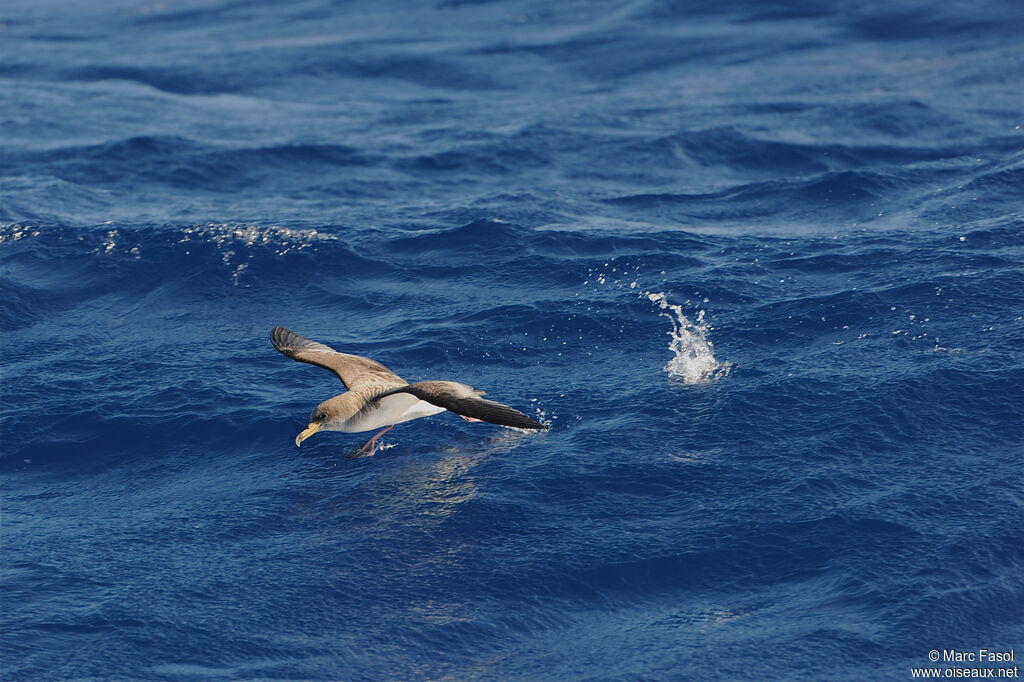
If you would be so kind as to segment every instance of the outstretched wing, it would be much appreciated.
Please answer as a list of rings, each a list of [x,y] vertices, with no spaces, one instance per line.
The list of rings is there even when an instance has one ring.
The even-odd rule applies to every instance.
[[[305,338],[281,326],[277,326],[271,332],[271,339],[275,348],[282,353],[298,361],[318,366],[330,371],[337,375],[349,390],[365,385],[374,385],[381,388],[407,385],[406,381],[382,365],[365,357],[338,352],[326,345]]]
[[[380,395],[377,399],[398,393],[409,393],[424,401],[458,414],[496,424],[520,428],[545,430],[549,427],[506,405],[479,397],[484,392],[475,390],[465,384],[447,381],[423,381],[391,389]]]

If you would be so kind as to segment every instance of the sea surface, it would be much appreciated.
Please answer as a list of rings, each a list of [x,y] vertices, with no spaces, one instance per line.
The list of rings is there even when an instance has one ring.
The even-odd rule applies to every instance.
[[[1016,666],[1024,656],[1024,5],[1016,0],[945,1],[389,0],[5,0],[0,6],[0,405],[0,678],[7,680],[911,680],[911,667],[930,666],[931,651],[1014,651]],[[277,354],[268,340],[273,325],[382,362],[409,380],[459,380],[552,425],[546,433],[523,433],[442,414],[396,426],[373,457],[346,456],[372,434],[319,433],[297,449],[293,442],[315,404],[343,390],[334,375]]]

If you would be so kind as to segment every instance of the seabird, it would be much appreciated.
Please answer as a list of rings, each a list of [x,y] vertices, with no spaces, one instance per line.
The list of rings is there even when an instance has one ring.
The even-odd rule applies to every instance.
[[[378,439],[397,424],[449,410],[470,422],[488,422],[517,428],[547,430],[547,426],[506,405],[479,397],[485,393],[461,383],[450,381],[424,381],[411,384],[370,358],[338,352],[328,346],[305,338],[278,325],[271,332],[271,340],[276,349],[290,358],[327,369],[339,377],[348,390],[319,404],[313,411],[307,428],[297,435],[294,442],[297,446],[318,431],[362,432],[385,427],[355,451],[359,455],[372,454]]]

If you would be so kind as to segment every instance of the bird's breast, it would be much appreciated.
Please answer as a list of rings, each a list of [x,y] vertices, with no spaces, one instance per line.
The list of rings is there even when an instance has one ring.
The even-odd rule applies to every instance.
[[[424,401],[410,394],[398,393],[377,400],[371,401],[349,419],[341,424],[336,430],[347,432],[357,432],[373,430],[446,411],[445,409]]]

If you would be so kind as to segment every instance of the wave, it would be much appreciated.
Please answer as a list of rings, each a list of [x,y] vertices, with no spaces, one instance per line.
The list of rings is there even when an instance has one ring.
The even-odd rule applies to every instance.
[[[366,157],[353,148],[340,145],[306,144],[290,144],[251,148],[244,147],[230,148],[175,136],[138,136],[88,146],[55,148],[34,152],[25,152],[12,158],[10,169],[16,172],[22,163],[26,169],[43,163],[63,181],[87,185],[110,186],[127,182],[160,184],[176,187],[229,191],[257,186],[267,177],[282,173],[309,173],[318,168],[332,168],[367,165]]]

